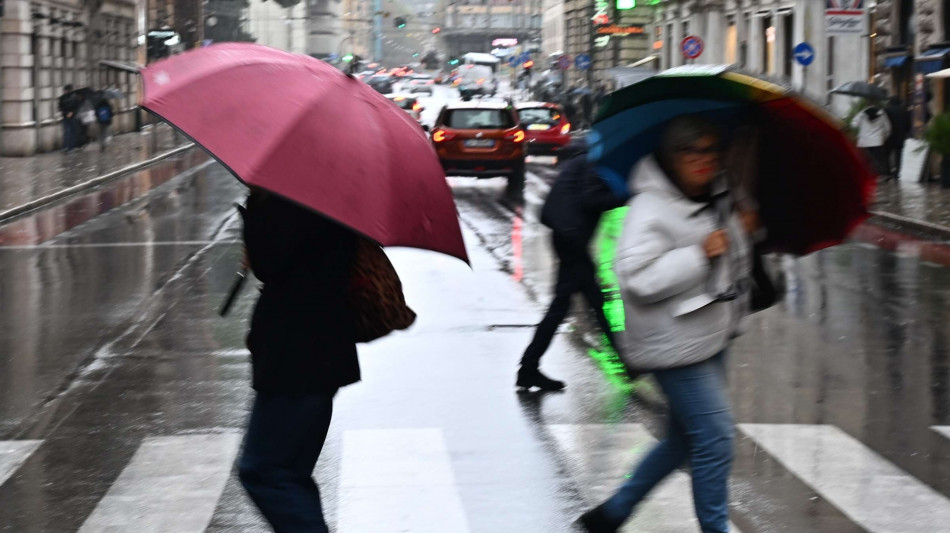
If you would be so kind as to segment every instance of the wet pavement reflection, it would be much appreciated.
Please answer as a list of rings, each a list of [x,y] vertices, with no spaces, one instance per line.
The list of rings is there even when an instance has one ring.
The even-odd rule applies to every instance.
[[[473,265],[416,250],[389,250],[419,321],[411,329],[360,347],[364,381],[340,392],[328,445],[316,471],[331,528],[357,523],[366,501],[372,502],[378,531],[435,531],[438,523],[465,523],[456,533],[567,532],[576,514],[621,483],[634,459],[663,430],[663,401],[647,381],[632,396],[607,381],[588,354],[592,335],[586,320],[578,316],[558,335],[543,363],[545,370],[569,383],[566,392],[546,395],[514,392],[515,366],[547,302],[554,269],[547,231],[537,220],[546,185],[534,176],[521,211],[499,202],[504,181],[451,179]],[[216,316],[240,256],[239,226],[232,203],[242,200],[244,187],[215,165],[192,175],[171,179],[137,201],[94,218],[38,245],[0,246],[0,442],[36,439],[40,444],[0,486],[0,532],[81,532],[90,516],[135,517],[114,489],[153,438],[188,438],[242,433],[250,397],[248,355],[243,341],[255,293],[251,283],[227,320]],[[911,510],[905,495],[925,493],[935,500],[933,517],[950,505],[950,440],[930,426],[950,426],[950,359],[948,355],[950,270],[909,255],[854,242],[803,258],[773,258],[789,290],[785,302],[756,315],[730,355],[732,396],[739,429],[733,486],[733,520],[740,532],[888,532],[865,498],[837,498],[835,489],[847,483],[820,474],[845,459],[833,454],[853,439],[868,458],[854,467],[854,476],[867,476],[882,460],[900,471],[892,488],[871,475],[866,484]],[[231,474],[203,530],[216,533],[267,531]],[[389,450],[426,450],[406,459],[423,465],[404,477],[378,472],[389,484],[382,488],[359,484],[351,464],[377,464],[380,458],[352,444],[359,439],[375,439]],[[685,497],[647,505],[647,516],[683,518],[670,529],[656,521],[648,531],[691,531],[689,500]],[[767,438],[778,429],[791,432],[784,449]],[[908,521],[907,532],[932,533]]]

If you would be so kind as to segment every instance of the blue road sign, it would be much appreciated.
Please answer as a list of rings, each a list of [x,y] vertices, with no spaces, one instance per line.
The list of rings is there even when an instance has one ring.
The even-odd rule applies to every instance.
[[[694,36],[687,36],[682,40],[681,47],[682,53],[685,58],[692,59],[698,58],[702,53],[704,49],[704,43],[701,38]]]
[[[564,55],[559,58],[558,63],[558,68],[562,70],[568,69],[571,65],[571,59],[569,55]]]
[[[812,46],[808,42],[803,42],[794,47],[793,55],[797,62],[803,66],[809,66],[814,60],[815,52]]]
[[[513,67],[517,66],[521,63],[521,59],[520,56],[514,55],[513,55],[509,57],[508,61],[509,65]]]
[[[586,54],[580,54],[575,59],[575,67],[580,70],[586,70],[590,68],[591,64],[591,57]]]
[[[519,62],[523,63],[529,61],[531,58],[531,53],[528,51],[526,51],[521,54],[521,61]]]

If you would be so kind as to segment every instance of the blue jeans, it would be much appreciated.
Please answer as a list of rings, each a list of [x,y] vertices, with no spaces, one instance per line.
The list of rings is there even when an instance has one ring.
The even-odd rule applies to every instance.
[[[728,481],[733,455],[733,422],[728,395],[725,365],[725,350],[706,361],[689,366],[658,371],[654,374],[668,399],[670,411],[667,435],[635,469],[630,479],[601,508],[607,520],[620,526],[653,488],[676,469],[688,461],[692,472],[692,485],[696,512],[703,533],[726,533],[728,529]]]
[[[253,406],[242,455],[238,463],[240,480],[253,501],[277,533],[328,533],[329,529],[324,521],[319,489],[312,476],[316,464],[326,439],[332,415],[334,391],[290,395],[258,392]]]

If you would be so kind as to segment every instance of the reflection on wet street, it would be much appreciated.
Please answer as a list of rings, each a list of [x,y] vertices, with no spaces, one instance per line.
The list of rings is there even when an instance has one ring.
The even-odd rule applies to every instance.
[[[231,471],[247,414],[249,366],[244,337],[255,291],[249,286],[227,319],[216,316],[240,257],[239,222],[232,204],[243,199],[244,188],[217,165],[170,180],[143,197],[42,242],[0,248],[0,532],[182,531],[242,532],[267,531]],[[588,354],[593,336],[587,318],[580,314],[561,330],[544,361],[544,369],[569,384],[563,394],[539,395],[514,391],[515,367],[547,302],[555,268],[547,231],[537,219],[548,184],[533,175],[523,210],[500,203],[504,181],[451,178],[473,266],[423,251],[389,250],[419,320],[411,329],[360,347],[364,381],[340,391],[329,442],[316,472],[333,532],[568,532],[574,517],[620,485],[636,460],[663,431],[665,412],[656,386],[640,380],[632,396],[611,384]],[[773,258],[788,290],[784,303],[756,315],[728,358],[737,429],[731,515],[737,532],[937,532],[950,523],[950,268],[856,241],[803,258]],[[682,472],[647,501],[627,531],[694,532],[688,472]]]

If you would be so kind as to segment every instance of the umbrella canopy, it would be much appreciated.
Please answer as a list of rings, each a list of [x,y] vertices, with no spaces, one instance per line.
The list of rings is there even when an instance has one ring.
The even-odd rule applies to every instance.
[[[838,94],[863,98],[876,101],[883,101],[887,100],[887,93],[884,89],[868,83],[859,81],[848,82],[830,91],[834,94]]]
[[[734,71],[727,67],[683,67],[668,71],[610,94],[589,136],[590,156],[596,160],[601,174],[616,191],[626,193],[627,178],[638,159],[655,151],[662,130],[671,119],[684,115],[700,114],[720,125],[730,149],[725,160],[729,170],[759,202],[761,217],[768,230],[770,249],[802,255],[841,242],[867,215],[867,208],[874,190],[875,177],[852,141],[842,132],[840,123],[821,108],[781,87]]]
[[[153,64],[143,71],[144,95],[142,106],[184,132],[248,185],[261,187],[312,209],[386,246],[405,246],[433,250],[467,260],[454,202],[440,163],[423,130],[407,114],[371,88],[319,60],[252,44],[228,43],[194,50]]]

